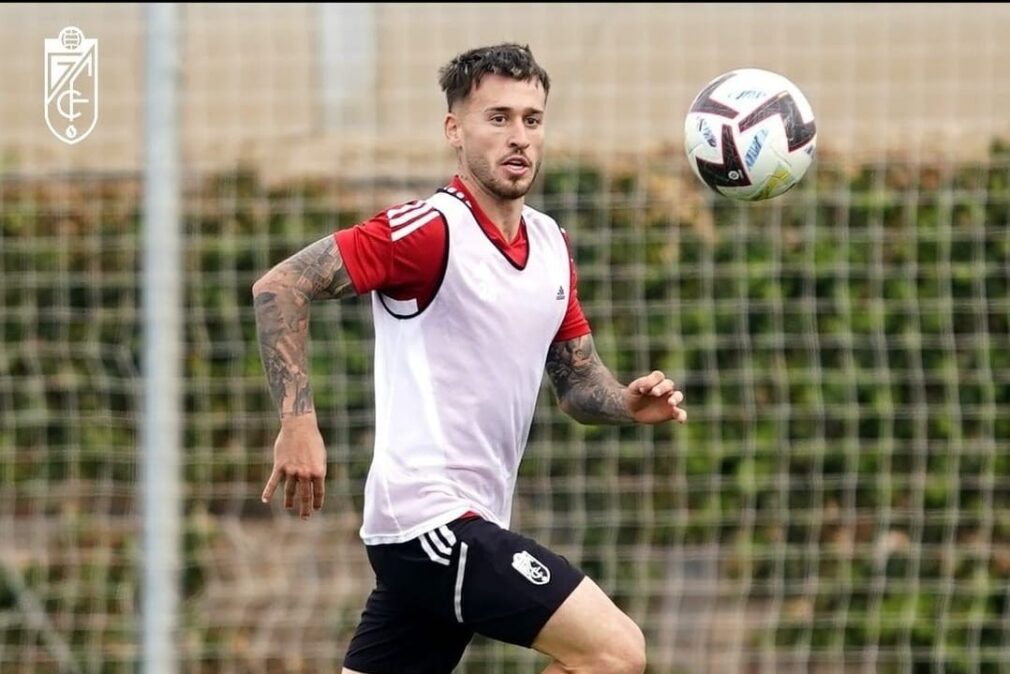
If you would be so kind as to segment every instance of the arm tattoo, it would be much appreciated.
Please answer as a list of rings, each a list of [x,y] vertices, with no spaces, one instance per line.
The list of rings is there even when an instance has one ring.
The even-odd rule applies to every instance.
[[[625,403],[623,386],[613,376],[599,358],[591,334],[551,345],[548,354],[546,368],[559,399],[562,409],[571,416],[582,423],[624,423],[632,420]]]
[[[308,378],[307,356],[309,313],[311,300],[336,298],[352,293],[351,282],[332,236],[327,236],[277,265],[259,280],[253,287],[255,312],[261,356],[271,395],[282,418],[306,414],[314,411],[313,397]]]

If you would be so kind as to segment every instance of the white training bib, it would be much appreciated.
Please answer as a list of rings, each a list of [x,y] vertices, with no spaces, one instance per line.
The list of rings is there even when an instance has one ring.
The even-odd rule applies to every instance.
[[[553,219],[526,206],[523,211],[529,247],[525,268],[517,268],[487,236],[467,204],[450,191],[440,191],[426,201],[446,218],[448,249],[444,278],[431,303],[422,312],[373,291],[372,300],[375,334],[375,378],[376,432],[373,458],[365,489],[364,519],[360,534],[366,544],[402,543],[471,511],[507,529],[509,523],[516,477],[528,437],[549,347],[565,317],[570,291],[570,255],[562,232]]]

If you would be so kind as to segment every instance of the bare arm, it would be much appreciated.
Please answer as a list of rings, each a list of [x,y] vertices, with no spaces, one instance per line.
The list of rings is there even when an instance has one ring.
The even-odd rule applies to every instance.
[[[309,305],[313,300],[338,298],[354,291],[332,235],[327,236],[278,264],[253,285],[255,312],[261,356],[272,397],[282,420],[315,412],[307,368]]]
[[[562,410],[577,421],[587,424],[658,423],[670,420],[686,421],[687,413],[678,406],[683,400],[683,395],[662,372],[656,371],[635,380],[626,386],[618,382],[602,362],[597,352],[591,334],[552,344],[548,352],[546,368],[557,395]]]
[[[317,423],[308,373],[308,343],[309,305],[313,300],[337,298],[352,293],[351,282],[332,236],[327,236],[278,264],[253,285],[255,312],[261,356],[271,394],[281,419],[281,428],[274,446],[274,467],[261,499],[268,502],[281,481],[285,479],[284,506],[293,509],[297,497],[301,517],[308,520],[313,510],[322,509],[325,489],[326,451]]]
[[[552,344],[548,352],[546,368],[555,390],[562,410],[581,423],[630,423],[632,419],[624,400],[624,386],[620,384],[602,362],[597,352],[591,334],[570,340]]]

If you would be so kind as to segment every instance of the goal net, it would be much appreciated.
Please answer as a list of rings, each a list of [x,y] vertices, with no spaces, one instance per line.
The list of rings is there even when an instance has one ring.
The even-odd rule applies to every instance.
[[[545,168],[527,200],[568,229],[578,266],[580,298],[602,358],[622,381],[662,368],[685,391],[688,425],[582,427],[560,412],[545,381],[517,487],[514,526],[580,566],[644,629],[651,673],[1003,672],[1010,643],[1010,271],[1010,81],[1004,76],[1010,13],[1001,6],[792,5],[286,5],[180,7],[184,281],[182,530],[177,653],[181,672],[337,672],[374,578],[357,535],[373,436],[371,318],[365,298],[319,304],[311,314],[311,371],[329,468],[326,509],[307,522],[258,499],[270,469],[278,423],[260,363],[250,291],[255,278],[301,247],[395,203],[426,195],[450,178],[455,168],[440,131],[444,107],[436,70],[461,50],[501,41],[527,42],[551,76]],[[0,471],[0,673],[138,672],[143,560],[140,547],[141,295],[145,25],[143,7],[126,5],[0,6]],[[768,203],[745,205],[716,196],[692,175],[681,147],[683,118],[695,93],[722,72],[746,66],[781,72],[803,89],[818,118],[818,155],[801,185]],[[69,25],[97,43],[98,118],[87,138],[70,145],[45,119],[69,113],[70,98],[47,107],[44,43]],[[540,671],[544,655],[476,637],[457,671],[474,674]]]

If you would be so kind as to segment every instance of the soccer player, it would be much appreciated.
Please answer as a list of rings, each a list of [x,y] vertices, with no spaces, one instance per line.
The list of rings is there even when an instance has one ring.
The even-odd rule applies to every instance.
[[[507,43],[461,53],[439,72],[448,107],[443,133],[458,157],[458,174],[434,195],[387,209],[367,221],[324,238],[277,265],[254,284],[253,293],[261,353],[269,386],[282,422],[274,449],[274,466],[261,498],[267,503],[283,481],[285,505],[307,518],[323,506],[326,457],[307,372],[307,339],[310,302],[370,292],[374,320],[375,439],[360,533],[377,580],[344,660],[344,674],[446,674],[456,666],[474,633],[541,651],[554,659],[544,673],[643,673],[646,659],[643,633],[594,582],[563,557],[508,528],[518,467],[526,444],[545,365],[562,410],[583,424],[686,422],[682,393],[658,370],[622,386],[600,360],[577,297],[576,272],[566,234],[553,219],[523,203],[542,162],[549,78],[526,47]]]

